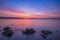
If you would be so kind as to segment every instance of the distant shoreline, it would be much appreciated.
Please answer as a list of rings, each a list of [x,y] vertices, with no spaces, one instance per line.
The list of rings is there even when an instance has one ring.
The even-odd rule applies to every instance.
[[[0,19],[60,19],[60,18],[23,18],[11,17],[0,17]]]

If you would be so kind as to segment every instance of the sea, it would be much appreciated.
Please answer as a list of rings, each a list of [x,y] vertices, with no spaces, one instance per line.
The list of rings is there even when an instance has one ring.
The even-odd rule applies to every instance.
[[[0,40],[60,40],[60,19],[0,19]],[[2,34],[3,33],[3,28],[5,28],[5,27],[10,27],[12,31],[13,30],[14,31],[14,34],[10,37],[5,36]],[[25,34],[23,34],[20,30],[24,30],[29,28],[32,28],[36,31],[33,35],[25,35]],[[46,38],[42,37],[41,34],[43,34],[41,33],[42,30],[47,30],[48,31],[54,32],[46,37]],[[19,30],[19,29],[21,29]]]

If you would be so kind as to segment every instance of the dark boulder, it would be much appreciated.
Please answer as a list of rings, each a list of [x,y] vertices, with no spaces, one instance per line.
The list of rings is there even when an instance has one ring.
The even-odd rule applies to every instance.
[[[3,34],[2,32],[3,36],[11,37],[13,34],[14,33],[13,30],[12,31],[10,27],[5,27],[3,30]]]
[[[53,33],[53,32],[45,30],[42,30],[41,32],[42,34],[40,35],[44,38],[46,38],[46,36],[47,36]]]
[[[28,29],[22,30],[22,33],[28,35],[34,34],[36,31],[32,28]]]

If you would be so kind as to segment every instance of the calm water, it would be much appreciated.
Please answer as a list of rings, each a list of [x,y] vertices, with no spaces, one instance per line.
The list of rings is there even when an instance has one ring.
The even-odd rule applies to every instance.
[[[13,31],[15,32],[12,37],[9,38],[2,35],[2,29],[7,26],[9,25],[10,28],[11,26],[12,30],[19,29],[23,29],[23,30],[27,28],[33,28],[37,31],[36,32],[35,34],[30,36],[29,40],[60,40],[60,19],[0,19],[0,40],[26,40],[27,38],[27,36],[22,34],[21,31],[17,30],[18,31]],[[42,33],[40,31],[42,30],[48,30],[53,32],[54,33],[50,35],[46,38],[48,39],[45,39],[39,35]],[[56,33],[56,31],[57,31],[57,32]]]

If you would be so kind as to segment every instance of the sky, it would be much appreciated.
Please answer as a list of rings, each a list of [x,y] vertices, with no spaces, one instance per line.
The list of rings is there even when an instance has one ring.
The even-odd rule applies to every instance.
[[[0,0],[0,17],[23,17],[27,18],[31,17],[42,18],[60,18],[60,8],[59,10],[60,6],[60,0]]]

